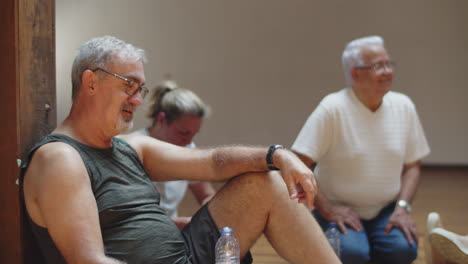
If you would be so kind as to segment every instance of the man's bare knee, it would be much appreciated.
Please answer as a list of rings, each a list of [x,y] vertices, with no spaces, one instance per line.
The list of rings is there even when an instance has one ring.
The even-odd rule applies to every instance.
[[[249,173],[243,174],[229,180],[226,184],[222,189],[222,191],[231,192],[235,193],[236,198],[240,195],[244,196],[258,196],[262,198],[266,198],[272,195],[276,195],[286,190],[286,186],[283,181],[279,172],[273,171],[271,172],[267,172]]]

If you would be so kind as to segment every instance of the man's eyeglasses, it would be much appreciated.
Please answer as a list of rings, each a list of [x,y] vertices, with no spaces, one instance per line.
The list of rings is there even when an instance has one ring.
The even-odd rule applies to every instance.
[[[95,72],[99,70],[118,78],[123,80],[127,83],[127,87],[125,91],[129,96],[133,96],[139,92],[142,98],[145,98],[149,91],[146,87],[142,86],[141,86],[136,82],[134,81],[119,75],[111,72],[102,68],[97,68],[91,71]]]
[[[388,69],[393,70],[395,67],[395,62],[391,61],[387,61],[385,62],[378,62],[370,65],[356,66],[353,68],[358,69],[367,69],[377,71],[375,72],[380,72],[384,70],[384,69]]]

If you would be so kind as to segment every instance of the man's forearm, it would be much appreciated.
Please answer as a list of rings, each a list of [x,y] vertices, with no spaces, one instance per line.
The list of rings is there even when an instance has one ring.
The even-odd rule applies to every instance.
[[[404,165],[401,178],[401,188],[400,193],[398,197],[398,200],[404,200],[410,203],[413,199],[417,190],[417,188],[419,184],[420,174],[420,165],[419,161],[414,163]]]
[[[266,158],[267,148],[260,148],[240,146],[234,146],[232,147],[222,147],[214,149],[212,155],[213,166],[215,173],[223,179],[226,179],[246,172],[267,171]]]

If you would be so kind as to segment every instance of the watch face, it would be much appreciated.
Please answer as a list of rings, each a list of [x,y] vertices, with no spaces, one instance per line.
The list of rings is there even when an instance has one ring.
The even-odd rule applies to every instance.
[[[410,204],[404,200],[398,200],[397,204],[400,208],[401,207],[405,208],[408,213],[410,213],[412,209]]]

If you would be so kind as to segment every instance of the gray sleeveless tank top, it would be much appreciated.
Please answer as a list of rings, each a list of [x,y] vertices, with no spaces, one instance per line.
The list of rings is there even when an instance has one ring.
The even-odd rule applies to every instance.
[[[123,139],[113,138],[111,148],[103,149],[92,148],[64,135],[58,134],[51,134],[41,139],[32,149],[23,164],[20,178],[22,199],[23,197],[22,184],[26,170],[35,151],[43,145],[52,142],[63,142],[70,145],[78,151],[87,169],[99,212],[99,217],[106,255],[132,264],[157,263],[189,263],[187,249],[183,238],[179,230],[159,205],[160,196],[147,174],[135,150]],[[66,263],[53,242],[47,230],[37,224],[27,215],[32,230],[47,263]]]

